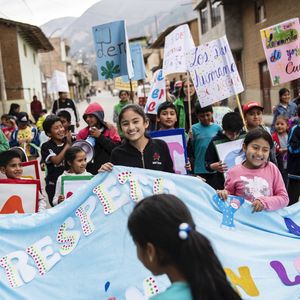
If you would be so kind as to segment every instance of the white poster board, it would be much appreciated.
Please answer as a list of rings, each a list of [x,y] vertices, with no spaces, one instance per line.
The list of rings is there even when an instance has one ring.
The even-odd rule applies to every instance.
[[[221,38],[214,40],[191,50],[188,55],[188,65],[191,77],[196,90],[201,107],[205,107],[219,101],[240,93],[244,90],[240,77],[227,40],[226,35]]]
[[[174,73],[185,73],[188,69],[186,59],[186,53],[191,49],[195,47],[189,27],[187,24],[185,24],[180,26],[173,30],[170,34],[166,36],[165,41],[164,51],[163,66],[163,72],[164,76]]]
[[[242,148],[244,140],[244,138],[237,139],[237,140],[221,143],[215,144],[219,158],[219,159],[227,165],[228,170],[229,170],[236,165],[241,164],[244,159],[245,161],[245,154]],[[226,173],[224,173],[225,178],[226,177]]]
[[[61,177],[61,194],[63,194],[65,198],[66,199],[72,196],[74,192],[75,192],[84,185],[91,179],[94,177],[92,175],[74,176],[70,176],[66,175]]]
[[[51,93],[65,92],[69,93],[69,88],[66,74],[67,73],[56,70],[53,73],[51,81],[50,90]]]

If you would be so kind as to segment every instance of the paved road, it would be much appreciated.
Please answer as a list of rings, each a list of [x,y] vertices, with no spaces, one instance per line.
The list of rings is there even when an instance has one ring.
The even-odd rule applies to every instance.
[[[110,92],[104,91],[101,92],[101,93],[96,96],[91,97],[91,103],[96,102],[100,104],[103,107],[105,115],[105,121],[112,123],[113,123],[113,109],[114,105],[118,103],[119,99],[118,97],[113,97]],[[83,101],[79,103],[78,102],[77,106],[80,116],[80,127],[79,129],[86,127],[87,125],[83,119],[82,117],[85,110],[88,105],[87,101]]]

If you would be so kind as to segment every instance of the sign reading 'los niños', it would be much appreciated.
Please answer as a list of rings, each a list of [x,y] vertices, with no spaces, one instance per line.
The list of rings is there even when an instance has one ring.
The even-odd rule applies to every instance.
[[[294,80],[300,77],[300,50],[299,39],[300,27],[298,18],[294,18],[261,30],[260,32],[264,50],[267,61],[273,86]]]
[[[195,48],[188,53],[188,67],[202,108],[211,104],[242,92],[244,89],[235,63],[226,36],[223,36],[222,38],[214,40],[210,42]]]

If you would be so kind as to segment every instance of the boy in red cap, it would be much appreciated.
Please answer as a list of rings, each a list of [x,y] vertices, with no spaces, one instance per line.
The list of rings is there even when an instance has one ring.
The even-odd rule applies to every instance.
[[[87,106],[83,118],[88,125],[88,126],[78,132],[77,136],[77,140],[85,140],[89,137],[92,141],[94,149],[94,159],[87,166],[86,170],[94,175],[98,174],[98,170],[101,166],[103,164],[109,161],[111,152],[121,141],[120,137],[115,127],[111,124],[107,124],[104,120],[104,112],[102,106],[97,103],[92,103]]]
[[[246,123],[246,124],[248,131],[252,130],[258,127],[262,127],[262,116],[264,108],[259,104],[256,102],[253,101],[243,105],[243,112]]]

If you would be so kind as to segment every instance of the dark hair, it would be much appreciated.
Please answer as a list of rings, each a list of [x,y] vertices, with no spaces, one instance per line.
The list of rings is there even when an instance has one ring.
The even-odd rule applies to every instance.
[[[131,110],[139,115],[143,118],[144,122],[148,121],[147,120],[147,118],[142,107],[136,104],[129,104],[125,106],[124,106],[120,112],[119,116],[118,121],[119,126],[121,127],[121,121],[125,112],[128,110]]]
[[[138,203],[131,214],[128,221],[128,228],[133,239],[142,249],[149,243],[152,243],[156,248],[158,263],[161,265],[174,265],[178,270],[187,280],[191,288],[192,294],[194,300],[207,300],[212,299],[235,300],[240,298],[236,293],[228,282],[224,271],[221,264],[215,254],[209,240],[195,229],[195,225],[190,212],[184,203],[174,195],[166,194],[161,194],[148,197]],[[180,223],[187,223],[191,228],[187,239],[183,240],[178,237]]]
[[[69,122],[70,124],[71,120],[71,115],[68,111],[64,110],[62,110],[58,112],[57,115],[59,118],[63,118],[67,120],[67,122]]]
[[[9,149],[9,150],[1,152],[0,155],[0,167],[5,167],[9,164],[12,159],[16,158],[20,158],[21,161],[22,159],[19,152],[13,149]]]
[[[9,120],[10,118],[9,114],[3,114],[2,116],[1,114],[1,119]]]
[[[226,114],[225,114],[222,120],[222,126],[223,130],[233,132],[240,132],[242,129],[244,125],[243,126],[243,121],[239,113],[234,112],[230,112]]]
[[[47,136],[50,132],[51,134],[51,127],[52,127],[54,123],[59,122],[61,122],[59,117],[55,115],[49,115],[49,117],[48,115],[43,123],[43,128]]]
[[[15,110],[21,107],[20,106],[20,105],[16,103],[11,103],[9,113],[7,114],[11,115],[16,116],[16,114]]]
[[[42,109],[41,113],[42,112],[43,113],[47,113],[47,109]]]
[[[75,146],[73,146],[66,150],[64,157],[65,163],[65,169],[68,170],[70,169],[70,165],[76,158],[77,153],[84,152],[85,154],[85,152],[81,147]]]
[[[121,95],[121,93],[126,93],[129,97],[129,94],[130,96],[129,91],[124,90],[120,90],[119,93],[119,99]]]
[[[213,113],[213,109],[211,105],[205,107],[201,107],[199,102],[198,101],[195,105],[195,113],[198,114],[209,112]]]
[[[274,145],[271,135],[265,130],[262,128],[257,128],[248,132],[244,140],[244,144],[246,147],[254,140],[262,138],[263,139],[269,143],[270,149],[272,149]]]
[[[175,110],[177,116],[177,112],[176,107],[172,102],[166,101],[162,103],[158,106],[157,113],[157,117],[159,117],[160,113],[164,110],[168,109],[169,108]]]
[[[290,93],[289,89],[285,88],[281,88],[279,91],[279,101],[283,95],[287,92]]]
[[[179,98],[183,98],[183,100],[186,96],[186,94],[184,92],[184,85],[187,81],[188,82],[193,84],[193,82],[191,78],[190,77],[189,82],[187,78],[185,78],[182,82],[182,88],[180,89]],[[196,102],[197,98],[197,94],[195,90],[195,94],[192,96],[191,97],[191,102]]]
[[[276,117],[275,124],[277,120],[280,119],[284,120],[287,124],[289,123],[289,119],[287,115],[283,114],[279,115]]]

